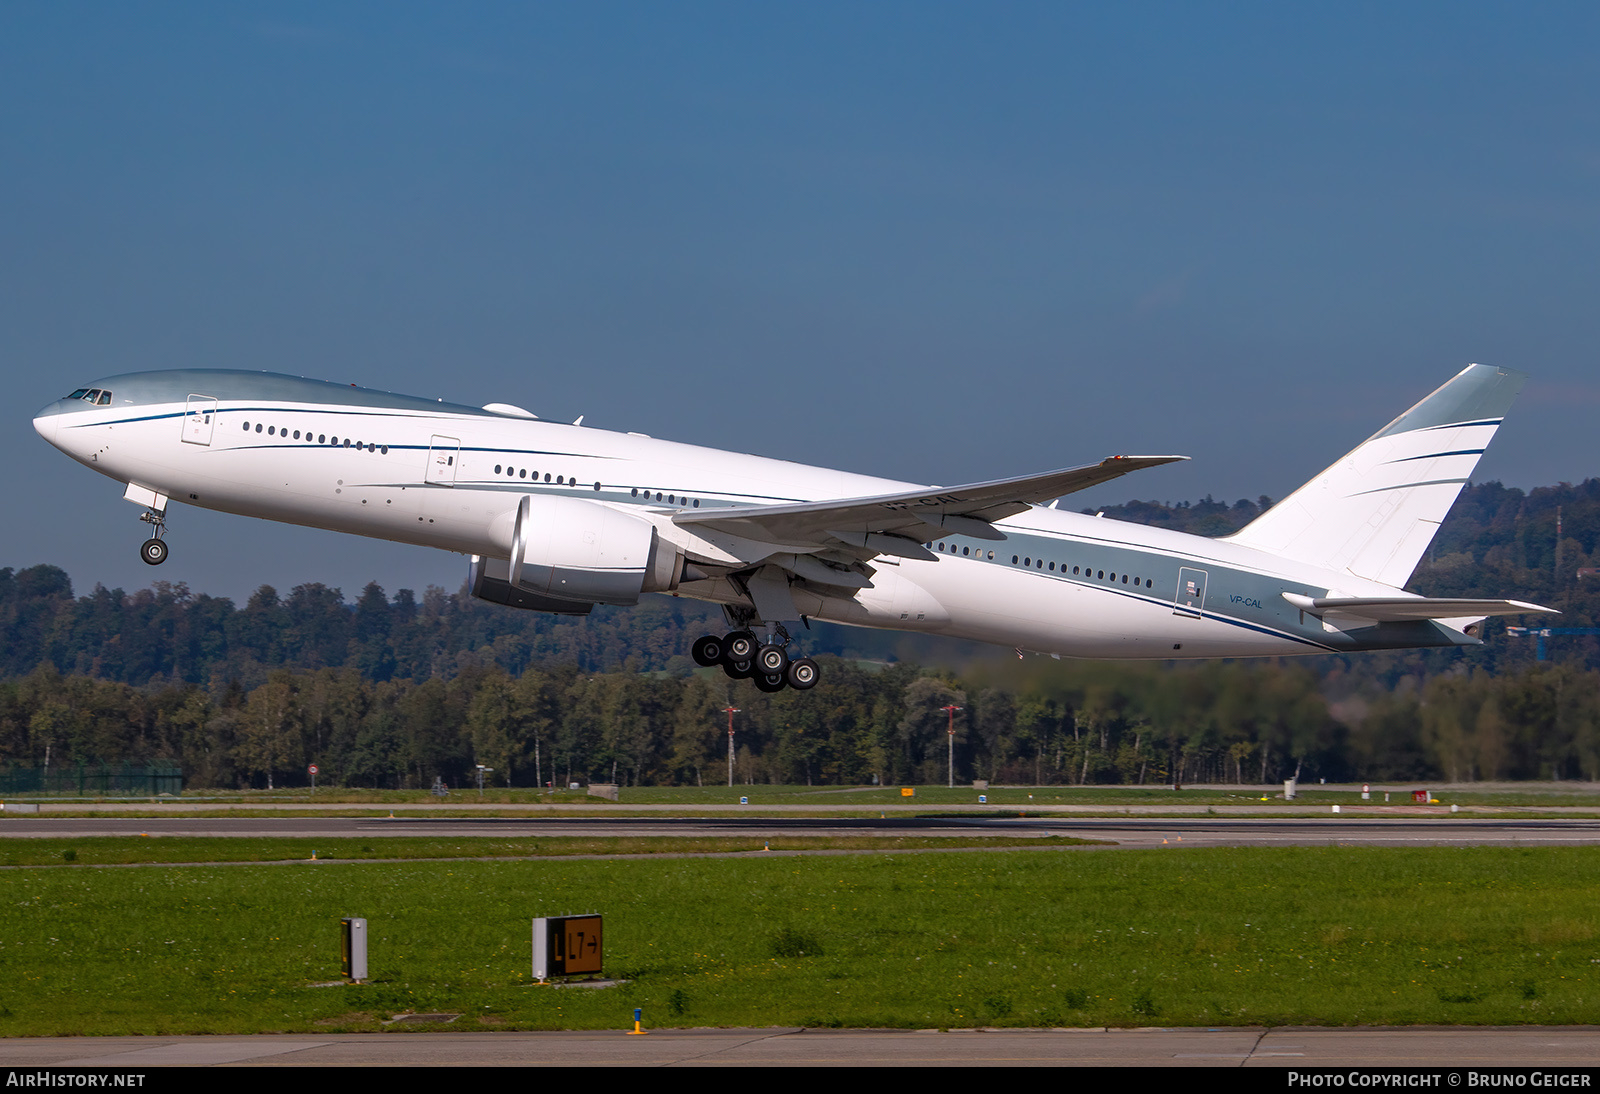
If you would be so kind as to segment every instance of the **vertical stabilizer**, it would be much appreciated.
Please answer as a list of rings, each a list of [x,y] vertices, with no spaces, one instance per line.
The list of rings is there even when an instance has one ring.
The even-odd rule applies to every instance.
[[[1474,363],[1294,493],[1227,540],[1327,569],[1340,570],[1397,588],[1404,586],[1524,383],[1522,373]]]

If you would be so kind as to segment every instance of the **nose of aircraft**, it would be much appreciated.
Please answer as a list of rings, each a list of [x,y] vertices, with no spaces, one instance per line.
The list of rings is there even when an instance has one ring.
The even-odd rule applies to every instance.
[[[61,399],[42,408],[34,417],[33,424],[37,432],[48,442],[55,445],[56,431],[60,413]]]

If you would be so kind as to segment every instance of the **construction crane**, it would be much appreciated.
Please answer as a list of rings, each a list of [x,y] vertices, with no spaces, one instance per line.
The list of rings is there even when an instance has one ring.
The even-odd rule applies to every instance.
[[[1523,637],[1532,636],[1537,639],[1537,661],[1547,661],[1546,639],[1553,636],[1569,636],[1600,635],[1600,627],[1558,627],[1534,628],[1515,626],[1506,626],[1505,631],[1506,635]]]

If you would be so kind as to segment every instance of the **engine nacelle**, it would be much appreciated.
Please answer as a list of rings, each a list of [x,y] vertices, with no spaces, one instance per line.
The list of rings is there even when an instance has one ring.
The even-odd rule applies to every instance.
[[[490,602],[518,608],[568,615],[587,615],[593,610],[593,603],[570,601],[536,594],[513,586],[509,579],[510,566],[506,560],[474,555],[471,562],[469,586],[472,595]]]
[[[635,605],[642,593],[675,590],[683,572],[683,556],[675,547],[660,540],[651,522],[593,501],[556,495],[524,495],[499,529],[511,562],[506,568],[507,590],[580,606],[596,602],[619,605]],[[486,582],[499,576],[485,567]],[[563,611],[557,606],[539,610]]]

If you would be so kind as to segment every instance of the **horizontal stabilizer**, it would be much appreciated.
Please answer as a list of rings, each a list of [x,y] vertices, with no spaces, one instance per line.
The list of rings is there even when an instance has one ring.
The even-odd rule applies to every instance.
[[[1353,598],[1315,598],[1284,591],[1283,599],[1307,614],[1321,618],[1327,615],[1346,616],[1378,622],[1395,622],[1423,620],[1477,618],[1491,616],[1529,614],[1560,614],[1557,610],[1530,603],[1511,600],[1403,597]]]

